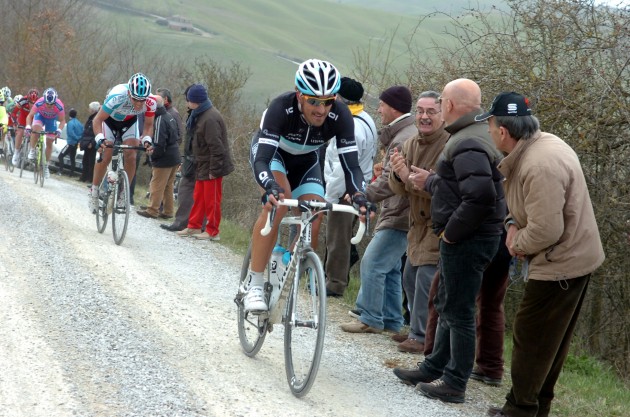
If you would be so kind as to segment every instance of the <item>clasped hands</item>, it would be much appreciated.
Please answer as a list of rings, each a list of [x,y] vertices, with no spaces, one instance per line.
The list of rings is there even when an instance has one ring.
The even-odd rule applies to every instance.
[[[411,165],[408,167],[402,154],[398,152],[398,149],[394,149],[394,151],[390,158],[390,164],[392,169],[404,184],[410,182],[415,190],[424,190],[427,178],[433,172],[432,170],[428,171],[424,169]]]

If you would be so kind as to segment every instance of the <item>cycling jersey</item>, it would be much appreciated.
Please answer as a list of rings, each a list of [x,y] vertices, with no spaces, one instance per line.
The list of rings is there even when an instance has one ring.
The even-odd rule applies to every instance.
[[[347,105],[339,101],[335,101],[330,109],[328,116],[322,126],[316,127],[307,123],[298,107],[298,101],[295,92],[287,92],[274,99],[264,113],[261,121],[260,130],[252,144],[252,165],[257,183],[264,188],[269,181],[273,179],[271,163],[273,158],[275,164],[291,158],[292,165],[299,165],[298,161],[304,161],[306,166],[312,166],[313,154],[331,139],[335,138],[340,160],[345,176],[346,188],[348,192],[364,191],[365,185],[362,171],[359,165],[357,149],[354,136],[354,122]],[[309,170],[311,175],[318,175],[319,179],[313,177],[313,181],[322,183],[321,178],[321,168]],[[292,173],[284,162],[288,179],[293,185]],[[297,181],[305,182],[301,178]]]
[[[51,109],[46,105],[44,97],[40,97],[33,105],[35,109],[35,116],[41,116],[41,119],[57,119],[63,115],[65,118],[64,106],[60,99],[57,98]]]
[[[133,118],[140,114],[144,113],[146,117],[154,117],[157,106],[156,100],[151,96],[148,97],[140,110],[135,110],[131,99],[128,93],[128,84],[120,84],[115,86],[110,90],[105,99],[102,108],[112,119],[119,121],[125,121]]]

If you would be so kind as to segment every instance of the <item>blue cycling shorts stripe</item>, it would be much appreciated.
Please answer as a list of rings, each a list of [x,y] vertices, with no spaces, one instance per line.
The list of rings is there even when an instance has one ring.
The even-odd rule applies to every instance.
[[[309,194],[314,194],[319,196],[324,200],[324,187],[320,184],[313,182],[309,182],[299,185],[296,189],[292,190],[292,199],[298,199],[303,196]]]

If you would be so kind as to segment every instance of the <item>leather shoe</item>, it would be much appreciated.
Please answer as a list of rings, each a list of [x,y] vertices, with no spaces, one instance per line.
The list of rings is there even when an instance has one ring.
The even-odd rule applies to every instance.
[[[154,219],[158,217],[150,214],[147,210],[137,210],[137,214],[143,217],[150,218]]]
[[[444,402],[455,403],[465,403],[465,392],[452,387],[442,379],[438,379],[430,383],[417,383],[416,390],[429,398],[438,399]]]
[[[398,351],[403,352],[409,353],[418,354],[424,353],[424,344],[415,339],[409,338],[397,345]]]
[[[399,333],[391,336],[391,339],[396,342],[399,343],[401,343],[407,340],[409,335],[408,333]]]
[[[427,372],[423,371],[421,367],[421,363],[418,363],[418,367],[414,369],[408,369],[394,368],[393,371],[396,376],[405,384],[414,386],[422,382],[429,383],[439,378],[430,376]]]
[[[170,225],[163,223],[165,224],[160,224],[160,227],[168,231],[172,231],[174,232],[183,230],[183,228],[179,228],[174,226],[175,225]]]
[[[491,417],[501,417],[508,416],[502,412],[502,408],[498,407],[490,407],[487,412],[487,415]]]
[[[487,385],[492,386],[500,386],[502,382],[502,378],[495,378],[487,376],[479,367],[475,367],[471,373],[470,379],[476,380],[482,382]]]
[[[354,321],[349,323],[342,324],[340,327],[344,332],[353,333],[360,333],[379,334],[384,331],[381,329],[374,328],[357,320]]]
[[[174,217],[171,215],[167,215],[163,213],[159,213],[158,216],[158,218],[163,219],[170,219]]]

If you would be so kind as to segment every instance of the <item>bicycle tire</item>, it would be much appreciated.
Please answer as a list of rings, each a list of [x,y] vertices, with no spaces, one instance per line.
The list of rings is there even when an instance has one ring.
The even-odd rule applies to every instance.
[[[121,169],[118,173],[118,180],[114,187],[113,197],[114,197],[112,216],[112,229],[114,241],[117,245],[121,245],[125,237],[127,229],[130,209],[130,198],[129,181],[126,172]]]
[[[7,145],[7,147],[8,153],[5,153],[5,157],[7,158],[6,162],[8,169],[8,171],[12,173],[14,171],[15,167],[13,164],[12,160],[13,154],[15,151],[13,142],[12,142]],[[9,135],[8,134],[9,138],[8,140],[13,141],[14,139]],[[7,140],[5,137],[5,141]]]
[[[309,250],[301,261],[300,269],[296,275],[289,293],[286,314],[284,321],[285,326],[284,339],[285,370],[290,389],[295,397],[301,397],[307,394],[315,381],[321,359],[324,343],[326,323],[326,300],[325,277],[321,262],[317,254]],[[314,341],[303,341],[305,339],[314,337]]]
[[[5,160],[5,171],[9,171],[10,160],[9,153],[9,148],[8,139],[5,137],[3,141],[3,156]]]
[[[96,213],[96,217],[97,231],[102,234],[106,228],[109,216],[108,207],[108,203],[110,198],[112,198],[111,194],[108,190],[107,183],[107,177],[104,177],[99,188],[99,192],[98,207]]]
[[[37,151],[35,159],[33,166],[34,183],[37,184],[39,179],[39,156],[38,151]]]
[[[20,152],[20,178],[22,177],[24,169],[25,169],[26,162],[28,150],[28,144],[27,140],[23,136],[22,140],[23,140]]]
[[[40,187],[43,187],[45,179],[45,170],[47,162],[46,159],[45,155],[45,151],[44,149],[40,147],[39,156],[39,162],[40,160],[39,169],[39,175]]]
[[[241,346],[246,356],[253,357],[258,353],[262,346],[268,331],[268,318],[258,315],[254,315],[245,311],[243,302],[245,283],[248,273],[251,256],[251,242],[247,252],[243,260],[239,282],[239,291],[235,300],[238,307],[238,333]]]

